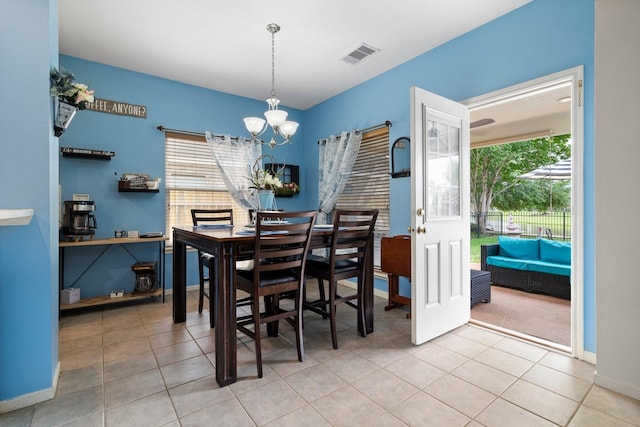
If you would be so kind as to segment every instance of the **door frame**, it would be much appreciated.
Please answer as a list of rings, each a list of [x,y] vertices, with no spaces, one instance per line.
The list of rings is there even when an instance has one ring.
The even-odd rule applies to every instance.
[[[579,359],[584,360],[585,356],[584,345],[584,281],[583,277],[584,265],[584,181],[583,177],[584,153],[584,110],[583,95],[584,70],[582,65],[572,68],[514,85],[462,101],[461,103],[468,106],[470,111],[476,108],[511,98],[519,94],[561,82],[572,82],[572,95],[571,100],[572,180],[571,203],[572,209],[571,222],[572,259],[571,270],[571,347],[570,352]]]

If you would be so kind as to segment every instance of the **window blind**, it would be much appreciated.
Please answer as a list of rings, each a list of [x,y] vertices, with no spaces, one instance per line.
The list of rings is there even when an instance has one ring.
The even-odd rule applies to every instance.
[[[209,146],[204,137],[165,132],[165,182],[167,198],[166,217],[166,234],[170,239],[167,246],[172,246],[172,226],[192,226],[191,209],[233,209],[234,223],[241,225],[246,223],[248,219],[246,210],[235,202],[228,192]]]
[[[389,182],[389,131],[387,126],[383,128],[364,133],[359,152],[348,181],[343,191],[337,200],[335,209],[379,209],[379,214],[375,226],[374,251],[374,266],[380,268],[380,256],[381,238],[390,233]]]

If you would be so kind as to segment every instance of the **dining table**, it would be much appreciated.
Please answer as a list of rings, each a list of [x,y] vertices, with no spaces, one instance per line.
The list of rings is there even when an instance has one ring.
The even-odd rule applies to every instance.
[[[210,303],[214,308],[210,311],[210,323],[214,325],[216,381],[221,387],[237,382],[236,294],[236,262],[240,260],[252,259],[255,241],[255,234],[245,227],[228,226],[203,226],[173,227],[173,320],[175,324],[185,322],[187,314],[186,299],[187,248],[191,247],[213,255],[213,268],[210,274],[210,288],[214,295]],[[374,331],[373,253],[371,249],[366,264],[363,292],[364,325],[358,315],[358,331],[362,336]],[[332,227],[324,225],[318,225],[313,227],[310,245],[310,249],[324,248],[331,245]]]

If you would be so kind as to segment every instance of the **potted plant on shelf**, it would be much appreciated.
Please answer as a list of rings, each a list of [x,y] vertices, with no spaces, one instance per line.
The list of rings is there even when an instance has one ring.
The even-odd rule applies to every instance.
[[[56,98],[54,126],[55,136],[60,136],[66,129],[78,110],[83,110],[87,108],[88,103],[94,102],[94,90],[89,90],[88,85],[75,82],[75,78],[71,72],[64,70],[57,70],[55,67],[50,70],[50,94]]]
[[[298,194],[300,190],[300,188],[298,184],[294,182],[291,182],[287,183],[283,183],[283,187],[275,189],[275,194],[276,196],[285,197],[290,197],[294,195],[294,194]]]

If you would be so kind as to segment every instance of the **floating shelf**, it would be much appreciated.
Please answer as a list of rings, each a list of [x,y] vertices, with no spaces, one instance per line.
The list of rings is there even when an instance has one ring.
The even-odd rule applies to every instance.
[[[80,148],[66,147],[61,147],[60,149],[63,157],[84,158],[88,159],[109,160],[114,156],[115,156],[115,152],[102,150]]]
[[[0,209],[0,226],[28,225],[30,222],[34,214],[34,209]]]
[[[121,192],[135,192],[154,193],[158,193],[159,189],[136,188],[119,188],[118,191]]]

